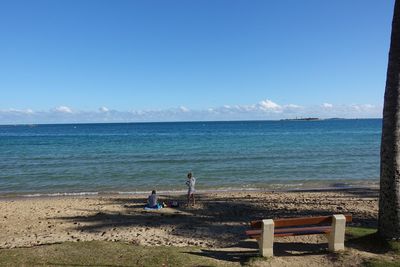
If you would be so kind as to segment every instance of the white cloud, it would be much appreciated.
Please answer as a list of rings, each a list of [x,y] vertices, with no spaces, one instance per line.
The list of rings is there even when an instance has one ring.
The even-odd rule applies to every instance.
[[[56,111],[62,113],[72,113],[72,109],[66,106],[58,106],[60,107],[56,107],[55,110]]]
[[[333,104],[327,103],[323,103],[322,106],[324,108],[333,108]]]
[[[184,112],[188,112],[191,111],[187,108],[183,106],[181,106],[180,109],[180,111]]]
[[[302,106],[293,104],[287,104],[289,105],[285,105],[284,108],[295,109],[299,109],[304,108]]]
[[[109,112],[109,109],[108,108],[103,106],[104,107],[100,107],[99,110],[101,112]]]
[[[260,109],[266,111],[278,111],[282,109],[282,107],[276,103],[270,100],[266,99],[267,100],[260,101],[258,104]]]
[[[242,105],[226,105],[218,107],[212,107],[205,109],[193,110],[183,106],[177,108],[153,110],[138,110],[124,111],[110,110],[106,107],[101,107],[96,111],[84,111],[74,110],[66,106],[62,106],[46,111],[35,111],[31,109],[12,109],[0,110],[0,124],[26,124],[47,123],[106,122],[138,122],[161,121],[182,121],[221,120],[269,120],[307,117],[330,118],[336,117],[343,118],[377,118],[382,117],[382,106],[367,104],[335,105],[327,103],[320,105],[302,106],[295,104],[279,104],[267,99],[254,104]]]
[[[7,112],[10,113],[24,115],[34,114],[35,112],[31,109],[23,109],[25,110],[11,108],[10,109],[1,111],[0,109],[0,112],[7,113]]]

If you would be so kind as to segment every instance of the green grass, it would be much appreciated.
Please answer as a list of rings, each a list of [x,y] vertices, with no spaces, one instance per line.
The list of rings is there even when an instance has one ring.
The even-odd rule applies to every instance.
[[[383,260],[377,259],[373,259],[375,260],[371,260],[364,262],[364,266],[369,267],[399,267],[400,265],[399,259],[395,259],[392,261]]]
[[[250,257],[240,260],[234,260],[227,258],[215,251],[206,250],[208,253],[196,247],[148,247],[119,242],[95,241],[87,242],[67,242],[59,244],[39,246],[28,248],[0,249],[0,266],[237,266],[241,264],[250,265],[266,265],[274,262],[273,259],[266,259],[259,257]],[[400,267],[400,242],[388,241],[382,240],[376,233],[376,229],[357,227],[347,227],[346,232],[346,247],[373,253],[377,256],[373,259],[365,259],[363,265],[370,267],[391,267],[396,266]],[[338,261],[345,263],[351,262],[351,253],[344,253],[338,255],[344,259],[335,259]]]
[[[47,245],[28,248],[0,249],[0,266],[230,266],[230,264],[215,260],[211,258],[195,254],[201,250],[193,247],[178,248],[180,247],[148,247],[140,246],[119,242],[95,241],[87,242],[66,242],[61,244]]]
[[[347,242],[351,245],[355,245],[359,249],[365,251],[372,252],[380,255],[380,257],[376,259],[368,259],[364,261],[364,265],[368,267],[400,267],[400,241],[389,241],[385,240],[378,236],[377,230],[373,228],[353,227],[347,227],[346,230],[347,238]]]
[[[377,229],[375,228],[355,227],[346,227],[346,235],[348,235],[348,238],[349,240],[359,238],[364,237],[368,235],[375,234],[377,231]]]
[[[396,254],[394,255],[400,254],[400,241],[391,241],[385,240],[378,236],[377,229],[373,228],[355,227],[347,227],[346,229],[347,241],[350,243],[359,244],[360,246],[364,246],[367,250],[371,250],[378,253],[381,252],[386,252]]]

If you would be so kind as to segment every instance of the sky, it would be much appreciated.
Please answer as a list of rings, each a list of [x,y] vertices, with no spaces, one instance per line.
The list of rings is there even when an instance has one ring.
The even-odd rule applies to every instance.
[[[40,0],[34,1],[4,0],[0,2],[0,124],[86,122],[108,122],[275,119],[302,117],[328,117],[362,118],[381,117],[394,0],[338,0],[332,1],[310,0],[240,0],[168,1],[164,0],[130,1],[94,1]]]

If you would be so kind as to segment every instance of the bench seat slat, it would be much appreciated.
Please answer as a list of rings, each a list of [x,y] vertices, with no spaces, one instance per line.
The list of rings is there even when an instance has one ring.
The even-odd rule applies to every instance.
[[[313,227],[291,228],[285,228],[275,229],[274,232],[274,236],[278,237],[283,236],[294,236],[301,235],[322,234],[326,234],[331,232],[333,227],[329,226],[320,226],[318,227]],[[262,231],[263,230],[248,230],[244,233],[252,238],[257,238],[261,237]]]
[[[311,225],[327,223],[332,223],[332,216],[321,216],[317,217],[307,217],[293,218],[289,218],[275,219],[274,222],[274,226],[275,228],[286,227],[294,226]],[[253,221],[250,223],[251,227],[256,229],[261,228],[262,222],[260,221]],[[346,217],[346,222],[351,222],[352,220],[352,215],[348,214],[344,216]]]

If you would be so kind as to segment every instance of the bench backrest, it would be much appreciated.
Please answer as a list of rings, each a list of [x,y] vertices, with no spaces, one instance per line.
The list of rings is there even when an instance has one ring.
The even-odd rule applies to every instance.
[[[308,217],[290,218],[274,219],[274,227],[277,228],[284,227],[299,226],[310,225],[325,224],[332,223],[333,216],[320,216],[316,217]],[[250,223],[252,228],[261,228],[262,224],[262,221],[253,221]],[[345,215],[346,219],[346,222],[351,222],[352,220],[352,216],[351,214],[347,214]]]

